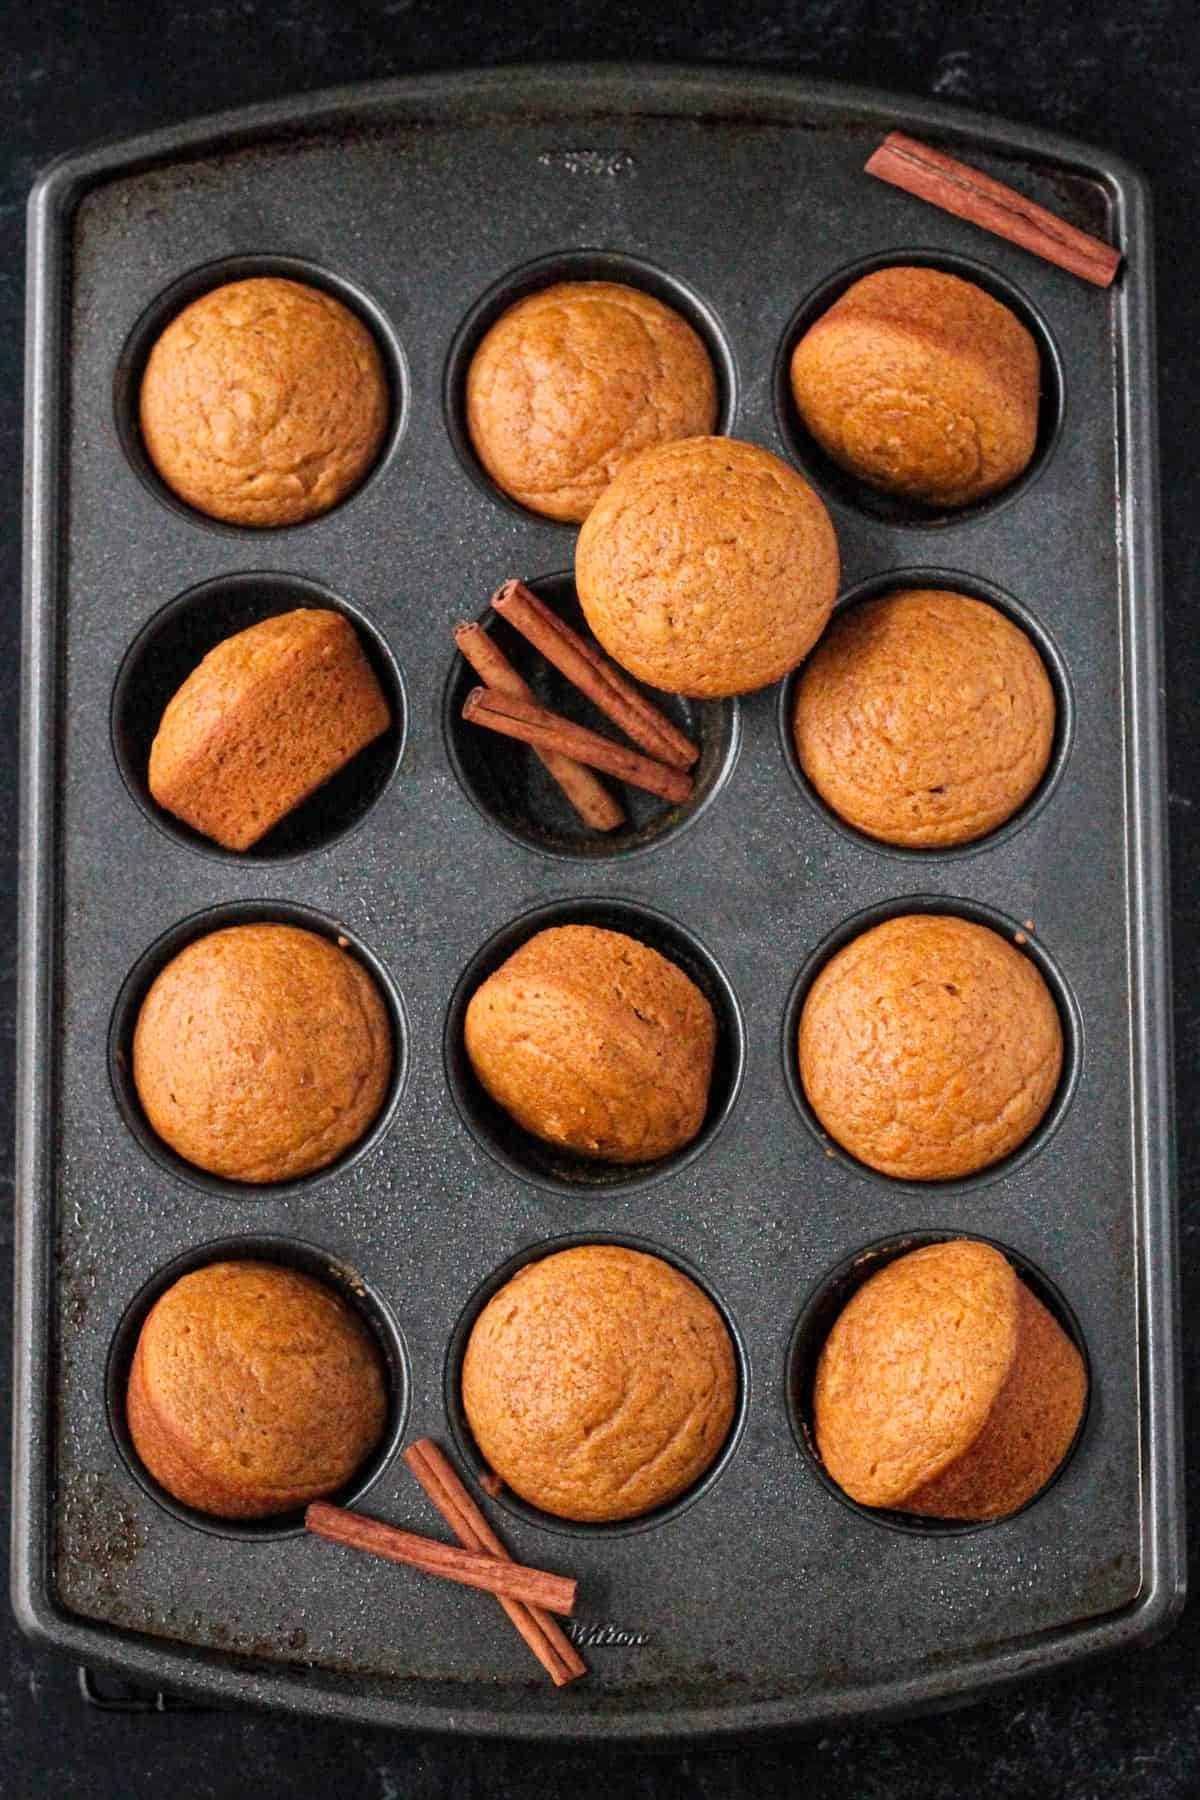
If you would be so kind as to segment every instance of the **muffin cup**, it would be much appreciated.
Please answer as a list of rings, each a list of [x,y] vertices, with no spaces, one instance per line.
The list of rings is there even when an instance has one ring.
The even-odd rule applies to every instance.
[[[126,1416],[126,1395],[131,1367],[144,1321],[160,1297],[183,1276],[215,1262],[258,1260],[292,1268],[321,1281],[345,1301],[368,1328],[383,1361],[388,1397],[386,1422],[380,1441],[348,1483],[326,1498],[333,1504],[349,1506],[360,1501],[392,1462],[403,1442],[411,1388],[407,1349],[397,1321],[386,1303],[355,1269],[302,1239],[254,1235],[214,1240],[187,1251],[156,1271],[129,1302],[112,1338],[106,1366],[105,1389],[108,1423],[118,1451],[134,1480],[151,1499],[183,1524],[213,1535],[248,1541],[276,1540],[304,1535],[303,1508],[260,1519],[226,1519],[199,1511],[175,1499],[147,1470],[134,1447]]]
[[[1083,1030],[1080,1009],[1061,969],[1035,937],[1033,929],[990,907],[951,895],[921,894],[900,897],[855,914],[835,928],[808,956],[792,986],[784,1012],[781,1050],[786,1083],[798,1113],[824,1153],[866,1178],[889,1187],[929,1196],[966,1193],[1013,1173],[1041,1150],[1061,1125],[1077,1088],[1083,1057]],[[921,1181],[885,1174],[854,1157],[827,1133],[806,1096],[799,1070],[798,1035],[804,1002],[820,971],[835,954],[865,932],[889,919],[912,914],[956,916],[990,929],[1028,955],[1044,979],[1057,1009],[1063,1037],[1062,1067],[1056,1091],[1042,1119],[1026,1139],[1005,1156],[971,1174],[938,1181]]]
[[[576,1199],[609,1191],[622,1194],[645,1187],[685,1167],[707,1148],[728,1119],[737,1098],[745,1063],[745,1035],[740,1005],[726,976],[698,938],[667,916],[631,902],[597,897],[555,902],[524,913],[492,936],[473,957],[456,984],[447,1012],[444,1036],[444,1060],[448,1086],[462,1121],[483,1149],[509,1172],[536,1185]],[[486,1093],[474,1072],[463,1041],[466,1009],[477,988],[525,942],[543,929],[570,924],[594,926],[625,933],[664,955],[682,969],[709,1000],[717,1020],[717,1040],[706,1114],[699,1133],[679,1151],[652,1162],[630,1165],[594,1161],[539,1139],[523,1129]]]
[[[593,863],[619,857],[623,859],[657,848],[693,823],[717,796],[732,772],[741,743],[741,717],[737,701],[697,701],[645,687],[646,694],[701,750],[692,774],[693,794],[682,807],[607,777],[600,777],[620,799],[627,821],[608,833],[584,826],[529,746],[464,721],[462,704],[480,678],[457,651],[444,687],[442,721],[447,755],[461,788],[480,814],[514,842],[547,856]],[[489,609],[477,616],[533,691],[537,702],[624,745],[624,736],[511,625]],[[589,636],[570,571],[535,578],[528,584],[567,624],[582,635]]]
[[[716,1307],[728,1332],[733,1352],[738,1387],[732,1420],[724,1444],[702,1476],[676,1498],[635,1518],[591,1523],[569,1520],[533,1507],[503,1486],[495,1497],[495,1504],[523,1521],[561,1535],[590,1538],[618,1537],[643,1532],[671,1523],[709,1491],[733,1459],[745,1425],[749,1397],[750,1365],[743,1340],[727,1305],[696,1268],[672,1250],[632,1235],[592,1230],[525,1246],[484,1280],[473,1293],[454,1326],[447,1349],[444,1379],[444,1410],[459,1456],[476,1482],[490,1473],[470,1430],[462,1400],[461,1371],[471,1331],[488,1301],[524,1267],[561,1251],[596,1244],[614,1245],[661,1259],[689,1278]]]
[[[494,282],[468,311],[452,340],[443,373],[443,406],[446,430],[460,463],[473,482],[496,502],[521,519],[577,533],[577,522],[556,520],[531,511],[503,491],[483,467],[475,451],[467,425],[466,386],[471,360],[487,332],[510,307],[537,291],[560,283],[594,281],[619,283],[642,290],[677,312],[696,332],[708,352],[716,378],[717,398],[716,434],[729,435],[737,412],[737,371],[730,343],[713,309],[689,285],[640,257],[596,248],[557,252],[514,268]]]
[[[1006,1245],[977,1233],[955,1229],[922,1229],[872,1242],[839,1263],[808,1293],[789,1341],[785,1372],[787,1411],[793,1434],[807,1468],[842,1505],[879,1527],[919,1536],[960,1536],[1002,1526],[1037,1504],[1065,1473],[1086,1430],[1092,1395],[1092,1379],[1087,1347],[1076,1315],[1056,1285],[1032,1262]],[[926,1517],[896,1509],[868,1507],[855,1500],[827,1473],[817,1448],[813,1411],[813,1389],[821,1350],[839,1314],[864,1282],[899,1257],[926,1246],[961,1239],[987,1244],[1000,1252],[1077,1348],[1083,1360],[1087,1386],[1083,1411],[1071,1444],[1049,1480],[1022,1507],[998,1519],[964,1521]]]
[[[1054,692],[1055,728],[1048,764],[1034,792],[1006,821],[976,839],[958,845],[937,845],[924,848],[888,843],[859,829],[840,816],[815,789],[800,764],[793,726],[796,691],[804,669],[803,663],[780,685],[777,704],[777,722],[784,761],[801,793],[826,824],[865,849],[920,864],[975,855],[995,848],[1034,820],[1053,797],[1070,757],[1075,735],[1076,713],[1074,695],[1066,661],[1052,637],[1034,615],[1003,589],[970,573],[931,566],[904,567],[873,576],[846,590],[839,598],[832,618],[851,607],[894,592],[925,588],[956,592],[990,605],[1023,631],[1037,650]]]
[[[389,785],[402,759],[407,735],[408,710],[402,674],[383,636],[362,613],[332,591],[312,581],[285,574],[255,572],[219,577],[190,588],[164,605],[141,630],[125,655],[114,684],[110,724],[113,752],[128,792],[149,819],[177,842],[208,855],[238,863],[272,863],[293,860],[331,845],[362,822]],[[206,654],[227,638],[265,619],[300,608],[333,610],[348,618],[389,705],[392,725],[246,851],[230,851],[176,818],[152,797],[147,780],[150,749],[167,704]]]
[[[409,1035],[401,994],[385,968],[353,931],[308,907],[287,901],[241,901],[189,916],[163,934],[141,955],[119,990],[110,1021],[108,1047],[109,1075],[117,1108],[126,1125],[148,1155],[169,1174],[208,1193],[239,1198],[285,1199],[311,1190],[317,1184],[344,1173],[370,1152],[388,1131],[398,1109],[407,1073]],[[359,1140],[326,1166],[288,1182],[244,1183],[215,1175],[180,1157],[151,1127],[140,1102],[133,1074],[133,1039],[141,1007],[151,984],[166,965],[189,944],[222,928],[259,923],[287,924],[316,933],[347,949],[372,975],[388,1013],[392,1031],[393,1065],[389,1085],[377,1116]]]
[[[1048,463],[1060,439],[1066,407],[1065,374],[1057,344],[1042,313],[1015,284],[975,259],[928,248],[892,249],[843,266],[805,296],[786,325],[777,350],[772,375],[776,420],[788,453],[827,501],[889,526],[933,528],[957,525],[985,516],[1026,492]],[[987,498],[961,507],[931,506],[880,491],[838,465],[817,443],[801,420],[791,391],[790,364],[795,345],[855,282],[882,269],[906,266],[930,268],[968,280],[1010,309],[1031,334],[1037,344],[1041,373],[1038,427],[1033,455],[1026,469],[1010,484]]]
[[[404,349],[383,311],[349,280],[305,259],[283,255],[236,255],[192,269],[159,294],[137,319],[123,347],[115,369],[113,397],[116,430],[127,460],[143,484],[166,506],[189,521],[215,532],[251,539],[274,532],[306,529],[367,493],[390,463],[406,428],[410,385]],[[183,309],[205,294],[228,283],[260,277],[283,278],[320,289],[347,306],[371,332],[383,361],[390,392],[390,421],[377,457],[359,483],[332,507],[310,519],[283,526],[244,526],[215,518],[189,505],[160,477],[145,448],[138,419],[141,383],[149,356],[162,332]]]

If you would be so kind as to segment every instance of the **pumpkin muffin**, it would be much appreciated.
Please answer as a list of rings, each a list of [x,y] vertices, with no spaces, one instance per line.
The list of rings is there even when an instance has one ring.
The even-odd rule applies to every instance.
[[[171,321],[152,348],[141,383],[140,422],[144,446],[159,476],[180,498],[206,515],[238,525],[268,527],[298,523],[328,510],[358,485],[379,454],[391,405],[387,375],[373,335],[352,311],[325,291],[281,277],[259,277],[225,284],[199,297]]]
[[[151,1127],[177,1154],[197,1167],[227,1179],[257,1184],[290,1180],[324,1167],[360,1139],[379,1113],[392,1073],[393,1049],[388,1011],[372,977],[352,955],[316,933],[280,923],[238,925],[211,932],[188,945],[157,975],[142,1005],[133,1037],[133,1074],[140,1101]]]
[[[1088,1398],[1086,1369],[1076,1346],[998,1250],[977,1241],[960,1240],[928,1246],[902,1256],[869,1279],[843,1308],[821,1352],[814,1390],[815,1435],[820,1456],[831,1477],[858,1503],[947,1520],[999,1519],[1021,1508],[1043,1488],[1071,1448]]]
[[[588,1245],[552,1254],[525,1267],[494,1295],[472,1328],[462,1368],[462,1398],[468,1422],[482,1456],[513,1492],[544,1512],[579,1521],[598,1522],[634,1518],[670,1501],[691,1486],[710,1466],[728,1437],[736,1400],[737,1374],[730,1337],[718,1310],[696,1284],[660,1258],[614,1245]]]
[[[700,698],[719,698],[762,688],[790,671],[807,654],[827,623],[839,579],[839,555],[833,526],[823,503],[797,472],[758,446],[727,438],[697,437],[645,452],[625,465],[590,513],[578,537],[575,564],[577,592],[590,629],[609,654],[638,679],[665,690]]]
[[[801,766],[820,796],[849,824],[883,842],[911,847],[941,847],[969,842],[1005,823],[1033,793],[1045,772],[1053,742],[1056,709],[1053,690],[1040,656],[1025,633],[995,608],[962,594],[912,588],[856,604],[837,614],[798,678],[793,713],[794,738]]]
[[[167,705],[149,754],[149,789],[157,802],[185,823],[229,849],[247,850],[391,725],[389,707],[349,620],[332,609],[300,609],[261,621],[221,642],[204,657]]]
[[[792,393],[802,421],[825,452],[844,469],[878,490],[930,505],[958,508],[980,500],[1012,483],[1031,462],[1037,436],[1040,363],[1035,339],[1010,309],[973,283],[931,268],[900,266],[878,271],[855,282],[797,343],[790,365]]]
[[[634,454],[653,445],[712,432],[718,415],[716,381],[710,357],[698,335],[676,311],[641,290],[610,281],[556,283],[516,303],[490,328],[474,354],[467,377],[467,423],[474,449],[496,484],[524,506],[555,519],[581,522],[620,467]]]
[[[542,930],[516,951],[473,994],[466,1011],[463,1037],[473,1070],[486,1091],[526,1132],[586,1158],[625,1165],[659,1159],[681,1149],[698,1134],[705,1117],[716,1042],[716,1019],[707,998],[675,963],[622,932],[575,924]]]
[[[893,918],[863,933],[833,956],[819,973],[804,1002],[799,1029],[799,1067],[805,1093],[825,1131],[854,1156],[881,1173],[912,1180],[941,1180],[965,1176],[992,1164],[1022,1144],[1041,1121],[1057,1090],[1063,1055],[1062,1028],[1053,998],[1035,963],[993,930],[958,917],[924,914]]]
[[[149,1472],[177,1501],[224,1518],[255,1518],[288,1511],[342,1488],[380,1441],[386,1417],[386,1387],[381,1357],[365,1325],[327,1285],[295,1270],[267,1262],[216,1262],[181,1278],[158,1300],[142,1327],[127,1386],[127,1420],[134,1448]]]

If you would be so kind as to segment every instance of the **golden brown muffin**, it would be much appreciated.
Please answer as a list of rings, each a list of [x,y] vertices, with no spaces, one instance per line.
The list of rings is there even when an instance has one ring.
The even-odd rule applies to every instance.
[[[230,849],[246,850],[384,731],[391,722],[388,705],[350,622],[337,611],[301,609],[268,618],[222,641],[204,657],[166,706],[149,758],[149,788],[158,803],[198,831]]]
[[[269,1262],[217,1262],[180,1278],[157,1302],[141,1329],[127,1389],[127,1420],[135,1449],[150,1474],[180,1502],[220,1517],[249,1518],[284,1512],[336,1491],[348,1481],[383,1435],[387,1392],[380,1355],[366,1327],[331,1289],[307,1275]]]
[[[558,283],[515,303],[488,331],[472,358],[467,380],[467,420],[472,443],[486,470],[506,493],[533,510],[559,520],[582,521],[619,468],[634,454],[653,445],[712,432],[717,416],[716,381],[710,358],[698,335],[674,310],[641,290],[610,281]]]
[[[371,332],[345,305],[322,290],[279,277],[260,277],[225,284],[194,300],[166,327],[151,351],[141,385],[140,424],[146,451],[161,478],[182,500],[210,516],[236,524],[262,527],[297,523],[326,511],[359,484],[379,452],[390,415],[388,375]]]
[[[856,281],[798,342],[791,359],[791,389],[802,421],[832,460],[876,489],[933,505],[959,507],[979,500],[1010,484],[1031,461],[1037,435],[1040,364],[1036,341],[1011,310],[971,282],[934,269],[903,266],[881,270]]]
[[[1051,1479],[1073,1442],[1086,1403],[1087,1379],[1083,1359],[1072,1341],[995,1248],[975,1241],[961,1240],[924,1247],[899,1258],[866,1281],[841,1312],[821,1352],[814,1392],[816,1443],[829,1475],[860,1504],[946,1519],[983,1520],[1004,1517],[1027,1503]]]
[[[322,1168],[361,1138],[379,1111],[391,1077],[393,1050],[388,1012],[373,979],[353,956],[318,934],[288,925],[265,923],[224,927],[192,942],[159,973],[141,1006],[133,1040],[133,1074],[139,1097],[151,1127],[181,1158],[227,1179],[257,1184],[288,1180]]]
[[[1039,784],[1049,759],[1055,726],[1055,696],[1039,654],[1023,631],[991,606],[952,591],[902,590],[849,607],[835,617],[798,679],[793,714],[794,739],[802,768],[823,799],[848,823],[882,841],[916,848],[966,843],[996,828],[1020,808]]]
[[[831,958],[811,987],[803,1006],[799,1034],[799,1064],[804,1090],[822,1125],[836,1141],[867,1165],[888,1175],[917,1180],[940,1180],[967,1175],[1000,1159],[1021,1144],[1041,1121],[1057,1089],[1063,1054],[1062,1028],[1053,998],[1035,964],[998,933],[959,917],[927,914],[896,917],[863,933]]]
[[[544,1511],[573,1520],[596,1522],[636,1517],[677,1497],[704,1473],[725,1443],[733,1417],[738,1382],[730,1336],[717,1309],[696,1284],[660,1258],[612,1245],[588,1245],[553,1254],[520,1270],[487,1304],[472,1329],[462,1368],[462,1399],[471,1431],[485,1460],[515,1494]]]
[[[626,934],[591,926],[575,925],[543,929],[517,950],[474,992],[466,1011],[463,1037],[472,1068],[487,1093],[528,1133],[587,1158],[621,1164],[658,1160],[694,1139],[704,1122],[716,1042],[716,1020],[707,998],[676,964]]]
[[[578,595],[589,626],[604,648],[635,677],[661,689],[700,698],[724,697],[763,687],[787,673],[807,654],[828,620],[838,584],[839,560],[835,531],[823,502],[794,470],[758,446],[727,438],[697,437],[645,452],[626,464],[589,514],[577,541],[575,568]]]

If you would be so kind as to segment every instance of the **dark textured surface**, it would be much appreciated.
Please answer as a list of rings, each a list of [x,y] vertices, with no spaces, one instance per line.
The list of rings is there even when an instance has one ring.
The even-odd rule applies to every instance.
[[[200,9],[123,30],[105,14],[93,20],[86,41],[67,37],[73,11],[42,14],[39,43],[5,59],[16,153],[4,199],[17,222],[28,178],[49,154],[109,130],[122,133],[203,110],[325,83],[427,67],[538,55],[699,55],[743,59],[951,97],[1108,144],[1141,165],[1156,191],[1160,258],[1165,561],[1174,746],[1190,743],[1194,655],[1187,629],[1196,563],[1186,544],[1197,484],[1183,432],[1195,399],[1187,320],[1195,271],[1187,224],[1196,189],[1195,118],[1183,8],[1142,9],[1136,22],[1121,23],[1124,8],[1074,23],[1047,14],[984,13],[950,37],[936,8],[808,8],[704,31],[702,16],[674,33],[620,9],[573,29],[565,12],[548,42],[542,26],[511,12],[504,28],[456,19],[444,9],[319,10]],[[1024,1786],[1064,1793],[1190,1793],[1198,1779],[1198,1718],[1188,1679],[1195,1657],[1195,1635],[1187,1621],[1168,1643],[1107,1668],[1057,1681],[953,1720],[910,1725],[801,1748],[693,1754],[642,1768],[540,1756],[542,1784],[744,1793],[788,1790],[801,1767],[811,1791],[953,1793]],[[416,1749],[398,1741],[273,1721],[183,1720],[164,1724],[76,1717],[66,1733],[33,1711],[33,1698],[71,1700],[68,1670],[16,1643],[1,1706],[30,1746],[46,1737],[41,1766],[8,1778],[14,1794],[57,1781],[66,1792],[144,1792],[157,1784],[196,1794],[240,1791],[222,1772],[217,1747],[254,1760],[255,1785],[269,1791],[312,1791],[323,1768],[369,1793],[508,1792],[530,1757],[515,1750]],[[1188,935],[1193,769],[1181,754],[1173,776],[1180,1058],[1186,1064],[1194,1046],[1192,941]],[[1197,1099],[1185,1069],[1180,1088],[1186,1311],[1195,1285],[1188,1135]],[[14,260],[6,273],[7,353],[14,361],[20,277]],[[17,449],[16,369],[5,382],[4,434]],[[5,541],[10,590],[15,592],[15,533]],[[89,1787],[87,1761],[103,1757],[107,1767]],[[2,796],[12,855],[12,792]],[[9,610],[2,629],[15,635],[15,613]]]

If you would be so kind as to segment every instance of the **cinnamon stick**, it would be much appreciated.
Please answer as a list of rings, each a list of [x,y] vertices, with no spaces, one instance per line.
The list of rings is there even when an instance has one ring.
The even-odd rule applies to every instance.
[[[595,647],[558,617],[544,602],[518,579],[503,583],[492,597],[492,607],[526,638],[619,728],[653,758],[685,770],[698,760],[700,750]]]
[[[428,1438],[417,1441],[402,1452],[404,1460],[432,1503],[465,1548],[510,1560],[509,1553],[438,1445]],[[562,1630],[545,1610],[499,1595],[499,1604],[557,1687],[586,1674],[586,1666]]]
[[[620,804],[589,768],[561,754],[535,749],[535,753],[585,825],[599,831],[610,831],[624,822],[625,814]],[[454,635],[457,647],[487,687],[520,698],[535,699],[532,690],[484,628],[476,623],[462,623],[455,628]]]
[[[312,1502],[305,1511],[306,1529],[335,1543],[367,1553],[494,1594],[501,1594],[555,1613],[570,1614],[574,1608],[576,1581],[413,1534],[325,1502]]]
[[[677,769],[630,750],[532,702],[476,686],[467,697],[461,713],[466,720],[543,749],[556,751],[675,803],[683,803],[691,796],[692,780]]]
[[[1097,286],[1106,287],[1112,283],[1122,259],[1120,252],[1025,197],[1014,189],[900,132],[892,131],[867,161],[865,171],[927,202],[1002,237]]]

